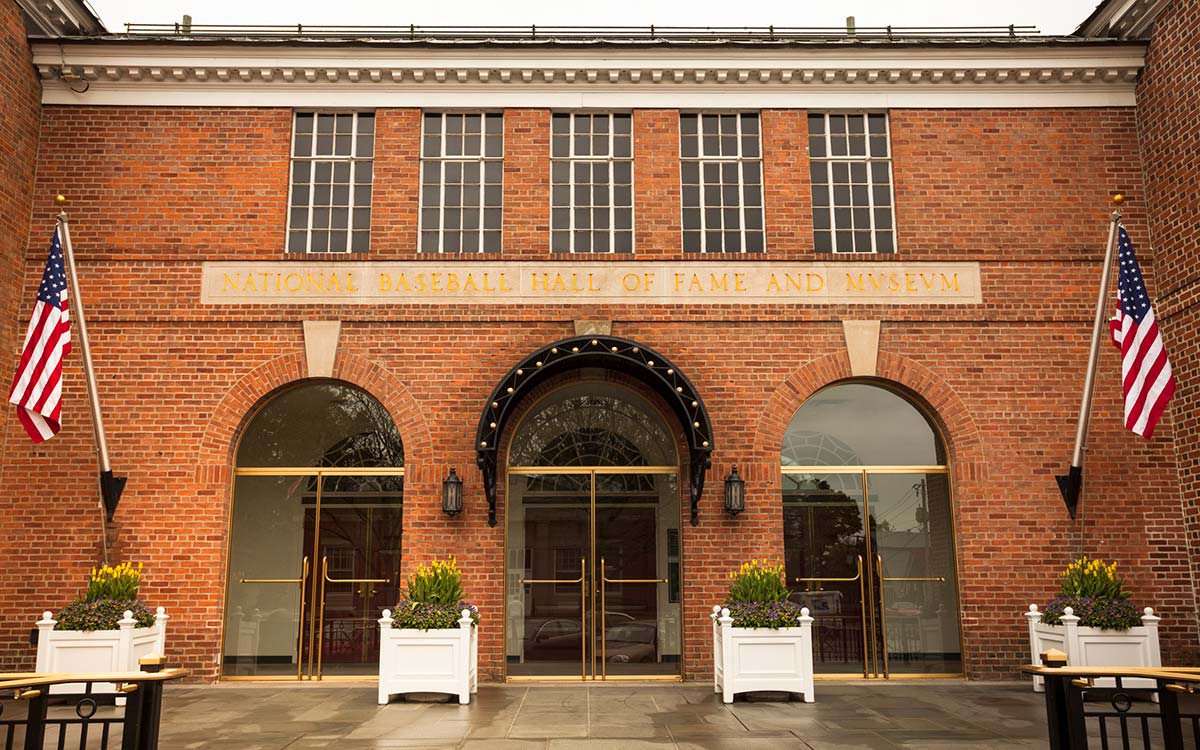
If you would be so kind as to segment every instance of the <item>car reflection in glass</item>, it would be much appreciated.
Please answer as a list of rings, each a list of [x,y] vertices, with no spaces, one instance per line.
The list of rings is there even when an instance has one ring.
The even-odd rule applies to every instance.
[[[612,663],[647,662],[657,662],[657,621],[638,620],[624,613],[610,612],[605,617],[605,658]],[[524,651],[526,661],[556,661],[577,660],[581,658],[580,622],[576,619],[556,618],[538,623],[532,620],[527,622],[527,633],[533,633],[525,638]]]

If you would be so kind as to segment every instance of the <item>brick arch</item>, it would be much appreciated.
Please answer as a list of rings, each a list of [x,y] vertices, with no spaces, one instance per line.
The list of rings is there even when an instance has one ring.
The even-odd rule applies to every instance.
[[[926,406],[938,427],[947,448],[952,473],[958,477],[982,478],[985,472],[984,449],[979,428],[966,406],[947,382],[926,366],[897,354],[879,351],[875,380],[889,382],[900,386],[913,398]],[[768,401],[756,429],[754,449],[764,464],[778,468],[780,448],[787,428],[796,411],[818,390],[833,383],[853,378],[848,357],[843,351],[816,359],[795,371],[778,386]]]
[[[301,352],[276,357],[246,373],[229,389],[210,417],[200,444],[197,463],[202,481],[228,481],[234,461],[234,452],[237,440],[248,425],[256,407],[284,387],[308,380],[305,355]],[[404,446],[405,463],[416,467],[416,474],[423,474],[426,467],[432,471],[432,443],[430,431],[418,403],[399,378],[378,364],[345,350],[339,350],[332,377],[362,389],[380,401],[397,426]]]
[[[953,551],[957,572],[960,628],[970,621],[978,622],[982,596],[969,593],[979,576],[977,562],[964,556],[970,523],[966,519],[978,516],[979,498],[986,497],[987,465],[985,459],[985,448],[979,427],[970,412],[951,386],[929,367],[894,353],[879,351],[877,359],[876,377],[859,381],[898,385],[910,398],[924,406],[936,425],[946,446],[952,479],[951,521],[955,542]],[[754,450],[764,471],[762,486],[768,496],[778,498],[781,492],[780,450],[787,427],[795,413],[817,390],[834,383],[854,379],[845,351],[822,357],[795,371],[782,382],[769,399],[755,433]],[[983,639],[977,629],[963,627],[962,634],[964,671],[969,675],[977,675],[987,654]],[[784,540],[779,536],[776,543],[783,549]],[[782,512],[776,516],[782,522]]]

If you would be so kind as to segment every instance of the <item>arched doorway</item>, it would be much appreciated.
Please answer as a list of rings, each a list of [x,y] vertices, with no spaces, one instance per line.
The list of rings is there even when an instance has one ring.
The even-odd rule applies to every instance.
[[[285,390],[271,398],[252,418],[237,448],[231,524],[222,678],[314,679],[377,675],[379,611],[396,603],[400,570],[403,491],[403,446],[397,428],[384,407],[366,391],[339,381],[312,381]]]
[[[932,421],[920,408],[896,391],[871,383],[853,382],[833,385],[816,393],[794,415],[785,434],[781,454],[786,573],[795,599],[814,613],[814,664],[816,672],[874,677],[962,674],[962,660],[948,458],[943,440]]]
[[[681,666],[681,601],[679,462],[675,439],[658,410],[638,393],[614,383],[584,381],[561,387],[534,404],[516,426],[507,456],[507,503],[506,640],[507,674],[510,679],[567,677],[582,679],[679,677]]]

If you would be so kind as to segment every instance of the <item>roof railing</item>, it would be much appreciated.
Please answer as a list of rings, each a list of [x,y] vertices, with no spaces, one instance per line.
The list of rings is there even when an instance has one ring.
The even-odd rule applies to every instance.
[[[1041,36],[1036,26],[1026,25],[945,27],[925,26],[746,27],[630,26],[429,26],[309,25],[303,24],[281,25],[194,24],[188,19],[181,23],[127,23],[125,34],[131,36],[155,36],[224,37],[279,39],[325,38],[370,38],[379,39],[533,41],[566,40],[647,41],[774,41],[859,38],[892,40],[949,38],[1010,39]]]

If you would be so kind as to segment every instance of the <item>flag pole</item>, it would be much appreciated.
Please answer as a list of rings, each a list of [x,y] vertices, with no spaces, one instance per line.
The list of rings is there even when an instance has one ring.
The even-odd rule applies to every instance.
[[[99,457],[101,498],[100,508],[104,533],[104,552],[106,565],[108,556],[107,545],[107,522],[111,521],[126,481],[126,477],[113,477],[103,421],[81,294],[77,277],[74,255],[69,233],[69,224],[66,212],[62,208],[66,203],[66,197],[57,194],[54,202],[61,208],[57,218],[66,263],[73,319],[79,332],[85,378],[87,386]]]
[[[1109,232],[1095,312],[1092,337],[1076,433],[1074,449],[1068,474],[1055,477],[1071,519],[1075,518],[1082,485],[1082,471],[1083,455],[1090,416],[1101,337],[1103,331],[1117,229],[1122,219],[1121,206],[1126,198],[1119,192],[1111,198],[1115,207],[1111,214]]]

